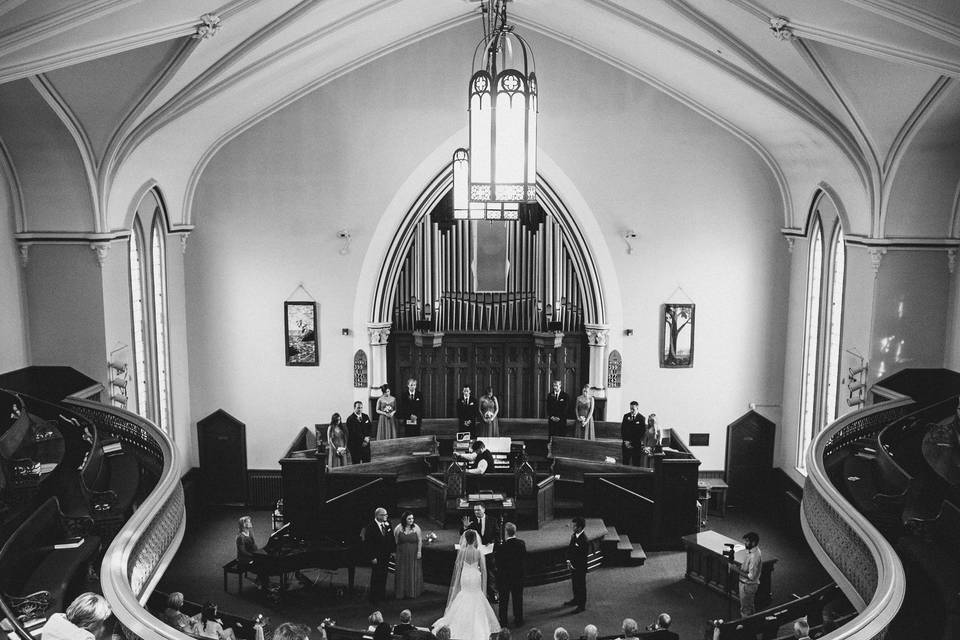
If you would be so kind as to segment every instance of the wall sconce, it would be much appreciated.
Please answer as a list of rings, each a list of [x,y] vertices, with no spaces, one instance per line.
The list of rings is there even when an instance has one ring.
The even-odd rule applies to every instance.
[[[344,336],[349,336],[351,332],[349,328],[342,328],[341,331],[341,335]]]
[[[345,242],[339,251],[339,255],[348,255],[350,248],[350,244],[352,236],[348,230],[344,229],[337,232],[337,237]]]
[[[625,336],[632,336],[634,332],[632,329],[624,329],[624,332],[623,332]]]
[[[630,241],[637,238],[638,236],[637,232],[632,230],[626,230],[623,235],[625,242],[627,246],[627,255],[632,254],[633,250],[633,247]]]

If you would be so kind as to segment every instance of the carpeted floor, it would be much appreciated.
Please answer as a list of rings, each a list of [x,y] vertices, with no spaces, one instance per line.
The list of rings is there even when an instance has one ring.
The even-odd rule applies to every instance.
[[[598,625],[601,634],[616,634],[624,617],[634,617],[642,626],[651,623],[662,610],[674,616],[673,629],[684,639],[701,638],[706,619],[735,617],[738,609],[718,594],[684,578],[685,554],[681,551],[649,552],[646,564],[636,567],[602,567],[588,575],[588,611],[572,616],[570,607],[559,606],[571,597],[569,581],[525,589],[525,623],[521,633],[536,625],[546,634],[561,625],[577,638],[587,623]],[[328,616],[344,627],[364,627],[373,607],[365,600],[369,571],[358,567],[354,594],[347,593],[347,572],[311,572],[318,585],[307,590],[298,587],[287,593],[279,606],[273,607],[247,582],[242,594],[237,594],[235,576],[231,576],[228,594],[223,589],[221,566],[235,556],[236,519],[246,511],[224,508],[209,510],[201,521],[193,522],[176,557],[158,587],[164,591],[181,590],[189,601],[215,601],[223,611],[251,617],[262,612],[275,624],[288,620],[309,623],[312,627]],[[725,518],[711,517],[707,527],[738,539],[749,529],[759,532],[764,556],[778,558],[773,575],[774,602],[782,602],[826,584],[830,579],[798,534],[775,520],[770,509],[750,513],[730,507]],[[447,595],[446,587],[428,584],[421,598],[406,601],[390,600],[379,607],[388,622],[397,622],[401,609],[412,609],[415,624],[427,626],[442,614]],[[262,542],[269,529],[269,513],[252,511],[257,539]],[[521,531],[519,537],[535,535]]]

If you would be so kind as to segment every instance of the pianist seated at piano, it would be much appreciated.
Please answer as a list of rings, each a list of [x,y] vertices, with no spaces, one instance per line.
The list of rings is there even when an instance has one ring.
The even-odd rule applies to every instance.
[[[481,475],[489,470],[493,471],[494,463],[492,453],[486,447],[482,440],[476,440],[471,446],[471,452],[465,453],[454,452],[454,455],[459,459],[467,462],[467,468],[465,472],[472,475]]]
[[[257,574],[257,587],[262,590],[269,590],[273,588],[269,581],[269,573],[261,566],[256,557],[258,553],[263,554],[257,545],[253,535],[253,525],[251,516],[244,516],[238,519],[238,534],[236,538],[237,558],[238,563],[243,569]]]

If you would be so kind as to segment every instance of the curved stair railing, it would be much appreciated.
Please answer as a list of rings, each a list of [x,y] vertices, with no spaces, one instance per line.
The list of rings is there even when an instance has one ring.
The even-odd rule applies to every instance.
[[[869,640],[882,638],[902,605],[906,589],[906,578],[902,564],[894,549],[877,529],[844,498],[828,477],[824,462],[825,457],[862,438],[875,435],[891,422],[911,411],[916,405],[910,398],[900,397],[846,415],[819,433],[808,450],[806,461],[807,476],[804,487],[801,520],[804,535],[811,549],[857,610],[858,615],[840,628],[823,637],[829,639]]]
[[[117,618],[125,628],[125,636],[130,640],[137,638],[145,640],[192,640],[189,636],[170,627],[152,615],[145,607],[146,601],[176,553],[184,536],[186,516],[184,494],[180,481],[181,473],[180,455],[166,434],[150,422],[128,411],[89,401],[70,399],[64,402],[108,429],[125,444],[137,448],[140,456],[156,464],[159,471],[159,480],[118,533],[107,550],[101,566],[101,583],[103,591]]]

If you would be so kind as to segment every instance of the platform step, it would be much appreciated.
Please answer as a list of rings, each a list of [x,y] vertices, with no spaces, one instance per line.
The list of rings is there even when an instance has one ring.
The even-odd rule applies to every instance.
[[[615,544],[619,542],[620,536],[615,527],[606,524],[607,533],[603,539],[603,543],[611,543]]]
[[[635,566],[645,564],[646,555],[639,543],[633,543],[632,546],[633,548],[630,554],[630,564]]]
[[[617,550],[623,552],[632,552],[633,548],[633,544],[630,540],[629,536],[625,534],[620,534],[617,546]]]

